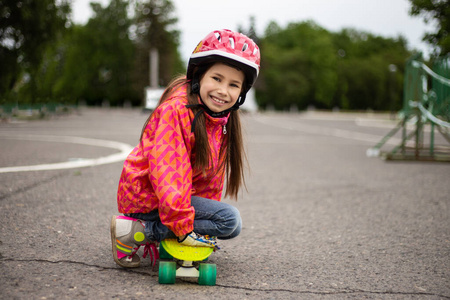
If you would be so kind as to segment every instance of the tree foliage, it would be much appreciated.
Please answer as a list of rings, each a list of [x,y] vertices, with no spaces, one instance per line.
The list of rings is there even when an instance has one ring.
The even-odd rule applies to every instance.
[[[337,66],[337,88],[333,98],[333,107],[337,107],[345,109],[353,109],[396,110],[401,107],[402,99],[402,83],[403,79],[404,63],[406,59],[410,54],[407,48],[406,40],[401,36],[395,39],[391,38],[385,38],[353,29],[344,29],[339,32],[333,34],[334,51],[337,55],[338,59]]]
[[[450,53],[450,0],[409,0],[411,3],[410,15],[415,16],[423,16],[425,23],[434,23],[436,26],[436,31],[432,32],[426,33],[423,39],[434,47],[434,56],[444,56]]]
[[[82,100],[91,105],[99,105],[105,102],[114,105],[122,105],[125,100],[133,101],[137,96],[131,88],[131,74],[134,55],[134,46],[128,35],[128,29],[132,24],[127,15],[127,2],[123,0],[112,0],[107,7],[103,7],[98,3],[91,3],[94,15],[85,26],[76,25],[72,27],[70,31],[60,43],[57,52],[52,54],[62,58],[61,65],[56,67],[61,69],[57,77],[51,78],[50,83],[55,82],[52,92],[54,97],[62,97],[69,98],[69,102],[74,102]]]
[[[1,9],[2,16],[0,34],[1,48],[0,54],[2,69],[0,77],[0,97],[5,100],[7,91],[10,95],[15,85],[18,94],[14,96],[23,103],[54,102],[75,104],[82,101],[90,105],[100,105],[105,102],[114,105],[122,105],[126,102],[138,105],[142,102],[144,88],[148,83],[149,51],[151,47],[156,47],[160,54],[160,84],[165,85],[178,72],[184,72],[184,67],[178,52],[179,43],[178,38],[179,33],[172,28],[178,20],[172,16],[174,8],[170,0],[161,0],[133,1],[134,14],[129,14],[130,2],[125,0],[111,0],[104,8],[100,3],[92,2],[91,6],[94,13],[86,25],[70,25],[66,19],[71,10],[66,1],[54,0],[34,0],[20,1],[0,0],[2,5]],[[19,78],[25,78],[21,85],[17,84]],[[33,11],[42,12],[37,14],[31,13]]]
[[[257,99],[262,108],[270,107],[283,110],[294,108],[304,109],[311,105],[318,108],[365,109],[369,108],[379,110],[398,109],[401,104],[402,76],[402,70],[405,59],[409,56],[405,39],[401,37],[394,39],[381,37],[351,29],[345,29],[337,33],[330,33],[313,22],[309,21],[301,23],[292,23],[283,29],[273,22],[267,27],[265,34],[261,41],[262,53],[262,67],[261,78],[263,82],[257,89]]]
[[[328,107],[335,91],[337,78],[335,72],[336,58],[333,52],[332,36],[313,22],[293,23],[288,25],[286,29],[282,29],[273,21],[267,28],[265,35],[261,41],[263,67],[264,71],[263,80],[263,88],[258,94],[258,100],[263,107],[272,106],[278,109],[287,109],[291,107],[297,107],[302,109],[312,104],[322,107]]]
[[[178,20],[173,14],[174,10],[174,6],[170,0],[151,0],[149,1],[137,1],[135,4],[135,10],[136,14],[134,22],[134,39],[136,46],[136,57],[134,69],[134,84],[137,89],[142,90],[149,85],[150,80],[149,75],[150,62],[149,61],[149,53],[152,48],[157,49],[159,56],[159,86],[166,86],[176,74],[186,72],[178,50],[179,42],[179,32],[173,28]]]
[[[14,90],[17,91],[26,84],[26,93],[22,96],[27,97],[30,102],[35,101],[37,96],[37,74],[41,60],[47,48],[65,29],[70,11],[70,3],[66,0],[54,1],[56,0],[0,0],[0,63],[1,67],[0,78],[0,97],[2,102],[11,97]]]
[[[136,105],[141,105],[145,87],[149,85],[149,53],[152,48],[159,52],[159,86],[165,86],[177,73],[185,73],[185,67],[178,52],[180,31],[176,30],[177,19],[174,13],[174,6],[170,0],[112,0],[105,6],[95,2],[91,4],[94,14],[86,25],[72,25],[68,19],[70,11],[69,0],[0,0],[0,62],[2,69],[0,73],[0,97],[2,101],[36,103],[55,102],[73,104],[83,101],[90,105],[100,105],[105,102],[114,105],[122,105],[127,102]],[[310,106],[326,109],[353,109],[396,110],[401,107],[403,71],[405,61],[410,55],[404,37],[387,38],[352,29],[344,29],[338,32],[330,32],[312,21],[292,23],[283,28],[273,21],[268,25],[263,35],[257,36],[255,28],[256,19],[251,16],[249,30],[238,28],[257,42],[261,49],[262,56],[260,77],[255,86],[257,102],[262,109],[271,108],[281,110],[304,109]],[[421,1],[412,0],[417,6]],[[434,4],[444,1],[430,1]]]

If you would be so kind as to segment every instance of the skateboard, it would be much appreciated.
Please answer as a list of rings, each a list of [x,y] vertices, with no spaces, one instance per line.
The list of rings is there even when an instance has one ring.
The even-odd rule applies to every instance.
[[[159,275],[158,280],[160,284],[174,284],[177,277],[183,277],[198,278],[198,284],[201,285],[214,286],[216,283],[216,265],[205,263],[214,250],[213,248],[205,247],[194,247],[182,245],[175,239],[168,239],[161,241],[159,251],[160,260],[159,265]],[[177,268],[177,261],[179,266]]]

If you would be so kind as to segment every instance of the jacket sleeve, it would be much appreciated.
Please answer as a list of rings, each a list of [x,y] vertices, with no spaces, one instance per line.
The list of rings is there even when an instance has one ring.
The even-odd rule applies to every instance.
[[[178,236],[186,234],[193,230],[193,226],[195,211],[191,205],[192,175],[192,170],[190,158],[191,148],[189,141],[190,129],[189,112],[185,109],[168,104],[160,106],[154,113],[151,121],[144,132],[143,141],[143,150],[148,159],[149,165],[149,179],[159,201],[159,213],[161,221],[165,225]]]

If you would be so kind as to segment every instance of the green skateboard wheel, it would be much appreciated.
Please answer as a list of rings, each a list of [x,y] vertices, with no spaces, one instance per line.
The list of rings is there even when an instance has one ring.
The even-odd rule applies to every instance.
[[[174,284],[176,279],[176,263],[173,261],[160,261],[159,266],[159,277],[158,279],[160,284]]]
[[[201,263],[199,266],[199,274],[198,283],[199,285],[214,286],[216,283],[216,265],[214,264],[205,264]]]

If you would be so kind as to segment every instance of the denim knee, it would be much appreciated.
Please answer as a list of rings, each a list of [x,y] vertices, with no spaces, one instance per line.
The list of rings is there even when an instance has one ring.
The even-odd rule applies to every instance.
[[[222,225],[222,226],[221,230],[223,234],[220,238],[221,239],[228,239],[233,238],[239,235],[241,231],[242,227],[242,221],[239,210],[236,208],[232,206],[231,205],[227,211],[227,216],[225,217],[225,221]]]

